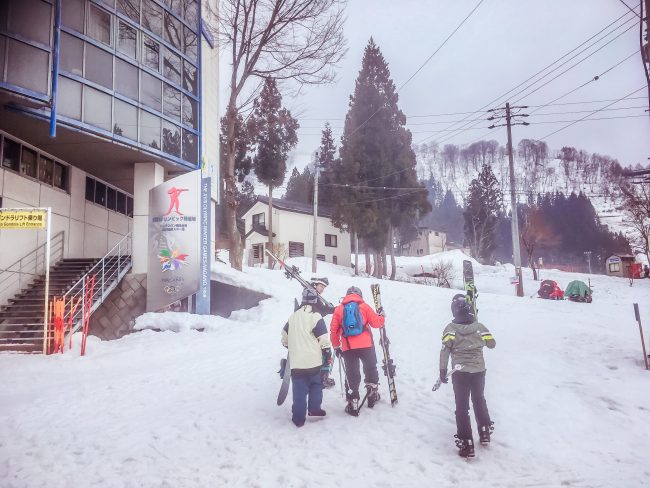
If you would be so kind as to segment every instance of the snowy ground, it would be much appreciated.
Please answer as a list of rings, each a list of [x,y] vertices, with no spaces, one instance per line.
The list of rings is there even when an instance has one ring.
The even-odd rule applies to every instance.
[[[290,400],[281,407],[274,405],[280,381],[276,373],[281,356],[280,331],[300,290],[297,283],[287,281],[279,270],[247,269],[243,275],[218,264],[214,270],[223,280],[247,285],[272,296],[253,309],[234,313],[230,319],[187,316],[183,314],[144,315],[138,326],[175,329],[181,332],[145,330],[113,342],[89,341],[86,358],[77,351],[51,357],[0,354],[0,487],[5,488],[86,486],[90,487],[418,487],[644,487],[649,482],[650,466],[644,446],[650,436],[650,372],[644,371],[638,330],[632,311],[632,301],[640,302],[644,322],[650,325],[649,280],[639,281],[630,288],[626,279],[593,277],[594,301],[591,305],[514,297],[509,282],[513,267],[475,266],[481,320],[493,331],[497,341],[497,349],[485,352],[488,367],[486,395],[496,429],[491,447],[477,447],[477,458],[466,462],[458,457],[452,440],[455,432],[453,397],[450,384],[430,392],[437,371],[441,332],[449,318],[449,302],[455,291],[399,282],[381,281],[388,331],[397,368],[398,406],[390,408],[385,383],[380,387],[385,398],[372,410],[363,411],[358,419],[345,415],[339,388],[325,391],[324,407],[329,414],[298,429],[290,422]],[[327,274],[332,282],[325,294],[333,303],[354,283],[369,297],[372,279],[352,277],[347,269],[319,263],[318,275]],[[587,276],[544,270],[542,277],[558,280],[563,289],[570,280]],[[404,274],[417,261],[398,260]],[[531,296],[536,288],[527,276],[526,293]],[[442,256],[457,263],[463,255]],[[420,266],[438,258],[422,257]]]

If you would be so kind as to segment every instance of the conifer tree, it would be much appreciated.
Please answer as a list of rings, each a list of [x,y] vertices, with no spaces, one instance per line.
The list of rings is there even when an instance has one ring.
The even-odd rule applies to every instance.
[[[493,262],[496,245],[496,230],[499,211],[502,207],[502,193],[497,180],[489,164],[484,164],[477,178],[473,179],[470,184],[466,210],[464,211],[466,241],[470,248],[473,257],[485,263]]]
[[[282,97],[277,88],[275,79],[268,77],[265,81],[260,96],[255,102],[252,118],[252,123],[256,145],[256,152],[253,158],[253,168],[259,181],[268,186],[269,204],[268,229],[268,247],[272,250],[273,242],[272,211],[272,196],[273,188],[282,185],[286,172],[286,162],[289,152],[298,142],[297,136],[298,122],[292,116],[289,110],[282,108]],[[271,259],[268,264],[271,266]]]

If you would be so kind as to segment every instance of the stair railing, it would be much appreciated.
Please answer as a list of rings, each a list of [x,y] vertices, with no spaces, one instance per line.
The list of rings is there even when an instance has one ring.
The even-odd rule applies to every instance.
[[[7,300],[15,295],[19,290],[23,289],[35,279],[45,274],[47,243],[45,242],[6,268],[0,271],[0,305],[5,305]],[[51,238],[50,257],[50,262],[52,265],[64,258],[64,231],[60,231]]]
[[[63,295],[66,311],[64,317],[66,324],[72,323],[71,332],[73,333],[79,330],[92,313],[102,304],[111,292],[117,287],[124,276],[128,273],[132,266],[132,234],[128,233],[99,261]],[[88,279],[95,275],[94,286],[91,297],[89,297],[86,288]],[[75,304],[78,304],[72,317],[69,316]],[[90,303],[85,303],[88,298]]]

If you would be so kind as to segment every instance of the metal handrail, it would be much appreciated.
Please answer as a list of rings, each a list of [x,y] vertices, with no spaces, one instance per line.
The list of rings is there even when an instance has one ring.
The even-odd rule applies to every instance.
[[[5,304],[5,300],[13,296],[15,292],[25,287],[28,283],[44,274],[46,261],[45,257],[47,241],[34,249],[16,261],[5,269],[0,271],[0,297],[3,297],[0,303]],[[64,254],[64,231],[59,231],[51,240],[50,254],[51,263],[55,263],[63,258]],[[28,280],[23,280],[24,275],[28,277]]]
[[[79,303],[72,318],[72,333],[76,332],[82,325],[86,316],[86,279],[95,275],[95,284],[89,309],[89,315],[93,313],[104,301],[109,294],[119,283],[125,274],[131,269],[132,263],[131,257],[132,243],[132,236],[129,232],[99,261],[63,295],[66,305],[64,320],[68,323],[72,311],[68,304],[73,303]]]

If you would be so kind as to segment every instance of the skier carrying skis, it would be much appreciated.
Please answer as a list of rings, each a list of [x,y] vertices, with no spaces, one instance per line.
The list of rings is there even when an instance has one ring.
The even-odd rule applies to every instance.
[[[460,364],[460,369],[453,373],[452,378],[456,408],[455,412],[457,429],[456,444],[459,449],[459,455],[463,457],[475,457],[472,430],[469,413],[469,399],[471,395],[475,416],[477,421],[480,440],[480,444],[487,445],[490,441],[490,434],[493,429],[484,395],[485,378],[486,370],[483,355],[483,347],[494,348],[496,344],[495,340],[487,328],[475,319],[471,306],[462,294],[456,294],[452,300],[451,309],[454,320],[445,327],[442,337],[442,348],[440,354],[440,380],[444,383],[448,382],[447,369],[450,354],[453,368]]]
[[[321,377],[324,388],[333,388],[336,384],[334,379],[329,377],[331,370],[331,364],[323,364],[321,371]],[[325,289],[329,285],[329,281],[327,277],[313,277],[310,281],[311,285],[315,288],[319,295],[322,295]],[[327,315],[331,315],[334,311],[336,307],[323,304],[320,300],[311,307],[315,312],[320,313],[324,320]]]
[[[361,378],[359,360],[363,366],[365,384],[367,391],[368,407],[372,408],[379,399],[378,387],[379,377],[377,366],[377,361],[372,334],[370,327],[379,328],[383,327],[385,319],[382,309],[377,313],[367,304],[363,300],[361,291],[357,286],[353,286],[348,289],[340,305],[335,308],[331,323],[330,337],[337,357],[343,357],[348,387],[346,394],[347,404],[345,412],[353,416],[358,416],[359,408],[359,389]]]
[[[329,338],[327,332],[327,328],[320,314],[313,311],[313,307],[318,301],[317,295],[307,288],[303,292],[301,306],[289,318],[282,331],[282,344],[289,349],[293,398],[292,413],[292,421],[298,427],[303,427],[307,415],[321,417],[327,414],[321,407],[323,395],[323,387],[320,374],[321,366],[325,363],[329,364],[332,360]]]

